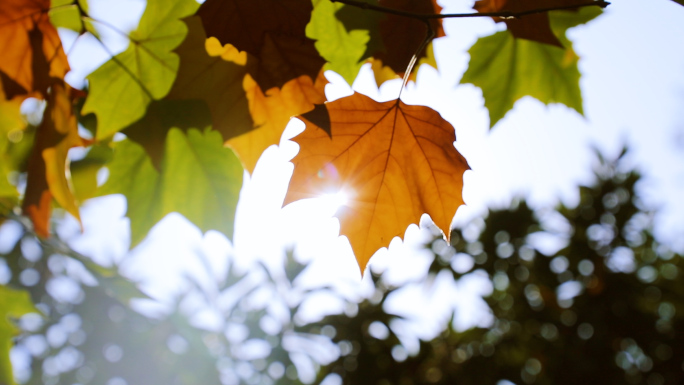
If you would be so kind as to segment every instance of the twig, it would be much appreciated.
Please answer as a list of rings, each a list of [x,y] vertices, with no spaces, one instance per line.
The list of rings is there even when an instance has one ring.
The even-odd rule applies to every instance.
[[[597,6],[604,8],[612,3],[604,1],[587,1],[582,3],[552,7],[533,9],[517,12],[506,11],[494,12],[454,14],[427,14],[407,12],[392,8],[371,4],[357,0],[329,0],[332,2],[336,2],[364,9],[412,18],[424,21],[432,19],[455,18],[480,17],[491,17],[514,18],[519,18],[528,15],[557,10],[571,9],[588,6]]]

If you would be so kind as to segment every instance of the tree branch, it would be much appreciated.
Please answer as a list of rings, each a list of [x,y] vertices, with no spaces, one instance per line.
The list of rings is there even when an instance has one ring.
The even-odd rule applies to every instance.
[[[336,2],[364,9],[412,18],[424,21],[432,19],[457,18],[478,17],[491,17],[514,18],[519,18],[528,15],[557,10],[571,9],[588,6],[597,6],[604,8],[612,3],[604,1],[588,1],[581,3],[570,5],[534,9],[518,12],[505,11],[495,12],[472,13],[458,14],[427,14],[413,13],[400,10],[372,4],[357,0],[329,0],[332,2]]]

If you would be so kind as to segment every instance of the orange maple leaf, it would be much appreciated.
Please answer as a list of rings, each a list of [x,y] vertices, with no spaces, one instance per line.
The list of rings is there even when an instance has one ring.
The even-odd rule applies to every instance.
[[[50,0],[1,0],[0,5],[0,51],[2,55],[0,62],[0,75],[3,79],[6,97],[10,99],[17,95],[39,91],[44,95],[52,82],[50,78],[63,79],[69,68],[68,62],[56,29],[50,22],[48,12],[50,8]]]
[[[344,192],[349,199],[335,215],[340,221],[340,233],[348,237],[362,273],[369,259],[379,248],[388,246],[393,237],[401,237],[410,224],[418,223],[423,212],[429,214],[434,222],[449,237],[451,220],[462,203],[463,173],[470,168],[465,159],[454,147],[455,135],[454,127],[429,107],[408,105],[398,100],[381,103],[357,93],[351,96],[318,106],[312,111],[300,117],[306,124],[306,130],[294,139],[300,146],[300,152],[293,160],[295,167],[284,204],[329,193]]]
[[[68,160],[68,152],[70,148],[84,145],[83,141],[78,134],[77,121],[73,111],[68,85],[61,83],[56,83],[51,88],[42,122],[36,132],[36,140],[30,157],[28,161],[28,171],[27,184],[23,207],[24,213],[29,216],[34,224],[35,231],[39,236],[49,237],[49,225],[52,197],[56,200],[59,204],[80,221],[78,206],[74,197],[67,172]]]
[[[303,75],[284,84],[282,88],[271,88],[264,93],[256,82],[248,74],[244,79],[243,84],[249,103],[249,109],[254,121],[254,129],[230,140],[226,143],[236,152],[247,172],[252,173],[260,156],[269,146],[279,143],[283,132],[291,117],[313,110],[315,104],[321,104],[326,100],[324,90],[325,86],[328,82],[321,71],[315,83],[308,76]]]

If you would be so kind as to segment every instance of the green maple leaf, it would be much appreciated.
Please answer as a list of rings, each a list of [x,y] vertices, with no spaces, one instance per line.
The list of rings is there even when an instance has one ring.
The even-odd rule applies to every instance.
[[[565,33],[568,28],[585,23],[599,15],[602,11],[596,7],[585,7],[575,12],[569,11],[558,11],[550,12],[551,28],[562,44],[564,48],[513,37],[509,31],[502,31],[490,36],[480,38],[469,51],[471,58],[468,69],[461,79],[461,84],[470,83],[482,89],[484,100],[490,116],[490,127],[492,127],[512,109],[516,101],[526,96],[531,96],[546,104],[561,103],[582,114],[583,110],[581,93],[579,85],[580,74],[577,64],[579,59]]]
[[[12,338],[18,334],[20,330],[14,324],[13,319],[17,319],[22,316],[29,313],[38,313],[31,300],[28,292],[12,289],[6,286],[0,285],[0,384],[11,385],[15,384],[12,368],[9,355],[13,344]]]
[[[327,60],[326,69],[338,72],[351,86],[361,67],[370,37],[368,30],[355,29],[348,31],[343,23],[337,19],[336,12],[345,5],[332,3],[328,0],[313,0],[314,7],[310,22],[307,26],[306,33],[309,38],[316,40],[315,46],[321,56]]]
[[[172,51],[181,44],[188,32],[186,25],[180,19],[193,14],[200,5],[192,0],[182,0],[169,3],[163,0],[149,0],[137,30],[130,34],[130,45],[125,51],[115,56],[88,76],[90,84],[90,93],[83,108],[83,114],[96,113],[98,120],[97,139],[103,139],[108,137],[141,118],[144,114],[147,106],[151,101],[163,98],[170,90],[179,67],[179,56]]]
[[[235,212],[242,183],[243,168],[231,149],[224,147],[220,132],[207,130],[203,133],[196,129],[190,129],[185,133],[177,128],[171,128],[166,137],[163,160],[159,172],[154,166],[142,146],[130,140],[116,142],[113,161],[109,165],[110,175],[108,181],[101,187],[100,195],[113,194],[122,194],[126,197],[128,206],[127,214],[131,222],[131,242],[133,246],[139,243],[156,223],[169,213],[174,212],[180,213],[203,231],[219,230],[232,239]]]

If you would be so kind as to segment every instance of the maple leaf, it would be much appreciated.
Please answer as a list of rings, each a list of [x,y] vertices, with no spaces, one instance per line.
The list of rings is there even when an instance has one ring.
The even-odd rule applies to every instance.
[[[194,0],[182,0],[173,2],[171,7],[165,0],[149,0],[137,29],[130,34],[130,43],[128,48],[105,63],[87,77],[90,83],[90,92],[83,108],[83,114],[93,113],[97,116],[98,122],[96,137],[102,139],[109,137],[142,117],[149,103],[153,100],[159,100],[168,94],[176,77],[180,59],[173,50],[181,44],[187,33],[187,27],[180,19],[190,15],[197,9],[198,5]]]
[[[461,84],[471,83],[481,88],[490,119],[491,128],[512,109],[516,101],[526,96],[531,96],[546,104],[553,103],[561,103],[583,114],[582,98],[579,84],[580,74],[577,64],[579,59],[572,48],[572,44],[565,36],[565,32],[568,28],[587,22],[600,14],[601,10],[595,7],[586,7],[577,12],[551,11],[551,27],[562,43],[562,47],[516,38],[508,31],[501,31],[493,35],[481,38],[469,50],[471,58],[468,68],[461,80]]]
[[[22,208],[24,213],[30,217],[34,225],[35,231],[39,236],[49,237],[49,223],[51,211],[52,198],[71,214],[80,221],[78,205],[73,195],[68,176],[66,172],[68,164],[68,152],[70,148],[85,145],[78,133],[77,121],[74,115],[68,85],[61,83],[56,83],[51,88],[44,113],[43,119],[36,133],[35,143],[28,161],[28,173],[26,190]]]
[[[270,146],[279,143],[283,132],[291,117],[313,110],[315,104],[321,104],[326,100],[324,90],[327,81],[321,71],[315,83],[307,76],[301,76],[284,84],[282,88],[272,88],[264,93],[256,82],[248,75],[244,80],[244,86],[249,102],[250,111],[254,120],[255,128],[251,131],[229,140],[226,144],[233,148],[248,172],[252,173],[261,154]]]
[[[27,291],[16,290],[4,285],[0,285],[0,383],[8,385],[12,385],[16,384],[14,380],[12,366],[10,359],[10,351],[13,345],[13,338],[20,333],[20,328],[14,324],[13,320],[17,320],[22,316],[29,313],[40,313],[33,304]]]
[[[223,44],[231,44],[241,51],[247,52],[259,61],[258,65],[250,72],[261,88],[267,90],[273,87],[280,87],[290,80],[305,74],[314,80],[325,62],[314,46],[314,41],[306,36],[306,26],[310,19],[313,6],[310,0],[254,0],[250,1],[228,0],[207,0],[196,13],[201,17],[207,36],[215,37]]]
[[[552,45],[563,47],[562,43],[551,28],[548,11],[541,13],[536,13],[517,18],[510,18],[492,17],[497,22],[504,22],[511,33],[515,37]],[[580,0],[478,0],[474,5],[474,9],[482,13],[507,11],[518,13],[536,9],[540,9],[556,7],[569,6],[576,4],[586,3]]]
[[[114,158],[108,166],[110,173],[109,179],[99,190],[98,195],[123,194],[127,201],[127,215],[131,222],[131,246],[138,244],[158,221],[171,212],[179,212],[203,231],[214,229],[223,232],[227,237],[232,238],[235,212],[242,183],[243,170],[239,161],[231,149],[223,147],[223,141],[219,132],[207,130],[203,133],[196,129],[190,129],[185,133],[176,127],[167,132],[163,160],[159,171],[155,168],[142,147],[129,139],[114,144]]]
[[[17,95],[27,94],[36,91],[45,94],[52,81],[50,78],[63,79],[69,68],[68,62],[56,29],[50,22],[48,13],[50,9],[50,0],[2,0],[0,4],[0,51],[2,55],[0,62],[0,77],[2,81],[6,98],[10,99]]]
[[[410,224],[418,223],[423,212],[429,214],[437,226],[448,236],[452,219],[458,207],[462,204],[463,173],[469,169],[467,162],[454,147],[455,135],[454,128],[435,111],[427,107],[407,105],[398,100],[380,103],[356,92],[351,96],[318,106],[315,110],[300,117],[306,124],[305,132],[292,139],[300,145],[300,152],[293,160],[295,167],[284,204],[329,193],[343,192],[348,195],[348,202],[335,214],[340,221],[340,233],[348,237],[362,272],[371,256],[381,247],[386,247],[395,236],[401,237]]]

